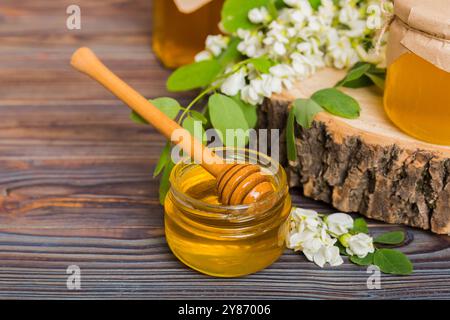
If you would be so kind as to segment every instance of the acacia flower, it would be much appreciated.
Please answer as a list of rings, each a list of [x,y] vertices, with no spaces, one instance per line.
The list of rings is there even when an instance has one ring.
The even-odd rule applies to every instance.
[[[262,7],[258,8],[255,8],[249,11],[248,17],[251,22],[255,24],[259,24],[261,23],[270,21],[270,17],[271,18],[267,9],[265,8],[267,7]]]
[[[262,74],[264,75],[261,75],[262,86],[261,87],[263,96],[268,98],[272,96],[274,93],[278,94],[282,92],[282,83],[281,79],[271,76],[273,75],[266,74]]]
[[[349,255],[355,255],[359,257],[360,258],[364,258],[368,255],[366,254],[372,253],[375,251],[372,237],[364,233],[361,233],[354,235],[347,238],[346,241],[348,246],[346,250]]]
[[[212,53],[209,51],[205,50],[200,52],[195,56],[195,61],[198,62],[212,59],[213,57]]]
[[[332,266],[342,265],[343,261],[339,254],[339,249],[334,245],[337,240],[332,238],[327,231],[327,227],[316,211],[296,208],[291,212],[291,222],[289,232],[287,239],[287,247],[295,250],[296,251],[302,251],[307,259],[315,263],[321,267],[328,263]]]
[[[264,97],[262,87],[262,80],[260,79],[255,79],[250,81],[250,84],[246,85],[241,91],[241,99],[245,102],[254,105],[258,105],[262,103],[264,99]]]
[[[313,261],[319,266],[323,268],[326,262],[327,263],[328,263],[333,267],[341,265],[344,261],[340,255],[339,248],[336,246],[322,246],[319,250],[313,257]]]
[[[242,53],[251,58],[260,56],[264,54],[264,51],[262,45],[263,36],[264,36],[262,32],[254,32],[247,30],[242,29],[238,29],[237,36],[242,40],[239,44],[237,49]]]
[[[336,67],[336,68],[341,69],[354,64],[359,61],[358,56],[351,43],[349,38],[345,36],[341,36],[337,41],[332,41],[329,47],[329,51],[326,57],[329,61],[329,63]]]
[[[312,14],[312,8],[309,1],[307,0],[284,0],[285,3],[291,7],[300,9],[304,14],[308,16]]]
[[[231,75],[222,83],[221,87],[221,91],[225,94],[229,96],[234,96],[238,94],[244,87],[246,84],[246,73],[243,67],[240,70],[236,72]]]
[[[354,222],[351,216],[347,214],[341,213],[337,213],[329,215],[328,216],[324,218],[324,220],[328,227],[329,232],[331,232],[334,236],[338,237],[349,232],[353,227]]]
[[[336,7],[334,4],[333,0],[322,0],[320,5],[318,9],[318,13],[317,13],[319,21],[324,25],[331,25],[335,16],[336,12]]]
[[[291,89],[292,85],[293,85],[292,80],[295,73],[294,69],[290,66],[285,64],[281,64],[271,67],[269,71],[272,76],[279,80],[286,89]],[[274,91],[274,92],[278,93],[282,93],[280,92]]]
[[[225,48],[227,48],[229,41],[229,37],[221,35],[209,35],[206,39],[206,49],[212,53],[216,57],[220,55]]]
[[[295,81],[302,80],[314,74],[317,70],[326,66],[340,69],[349,68],[357,62],[362,61],[384,66],[386,43],[386,36],[380,42],[379,50],[374,50],[375,41],[368,44],[367,39],[375,37],[376,33],[375,27],[380,26],[384,23],[385,17],[380,15],[382,0],[366,0],[362,1],[346,0],[322,0],[317,8],[313,9],[309,0],[283,0],[286,5],[277,11],[278,15],[272,16],[267,7],[263,6],[251,9],[248,13],[249,22],[254,24],[256,28],[244,29],[239,29],[231,34],[224,36],[209,36],[206,41],[206,50],[196,55],[196,61],[211,59],[220,55],[229,43],[231,37],[237,37],[239,41],[237,49],[242,55],[244,60],[249,58],[268,57],[275,68],[280,65],[287,66],[293,70],[288,76],[280,76],[270,71],[265,75],[259,70],[252,68],[250,62],[246,67],[245,86],[241,77],[236,76],[223,83],[224,94],[236,92],[236,88],[240,88],[240,94],[243,100],[253,105],[261,104],[269,94],[280,92],[280,81],[282,89],[290,88]],[[230,85],[238,80],[239,86]]]

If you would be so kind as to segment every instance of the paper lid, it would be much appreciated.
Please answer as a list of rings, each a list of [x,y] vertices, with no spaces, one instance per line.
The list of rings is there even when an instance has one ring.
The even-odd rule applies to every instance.
[[[406,24],[413,28],[443,39],[450,39],[450,0],[395,0],[394,5],[394,14]]]
[[[187,13],[185,14],[191,13],[197,10],[208,3],[212,1],[213,0],[174,0],[174,1],[180,12]]]
[[[450,0],[395,0],[394,7],[395,18],[390,28],[388,45],[387,60],[388,66],[404,53],[411,52],[426,60],[446,72],[450,72]]]

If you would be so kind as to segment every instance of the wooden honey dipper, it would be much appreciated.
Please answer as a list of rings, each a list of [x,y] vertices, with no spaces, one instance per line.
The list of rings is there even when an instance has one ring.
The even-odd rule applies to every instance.
[[[168,117],[151,103],[107,68],[89,48],[81,47],[71,57],[71,65],[76,69],[86,74],[101,84],[131,108],[167,138],[171,139],[175,129],[181,138],[177,141],[171,141],[178,145],[217,179],[216,186],[221,203],[227,205],[250,204],[265,198],[274,192],[274,188],[268,175],[262,174],[261,169],[258,165],[246,164],[228,163],[192,136],[176,122]]]

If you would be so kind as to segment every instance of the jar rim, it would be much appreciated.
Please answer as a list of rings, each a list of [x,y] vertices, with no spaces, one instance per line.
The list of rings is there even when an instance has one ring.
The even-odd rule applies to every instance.
[[[177,197],[187,203],[195,207],[199,207],[210,210],[220,215],[220,211],[237,211],[235,212],[245,211],[260,212],[257,210],[251,210],[261,207],[270,207],[269,204],[275,203],[284,197],[288,191],[287,182],[287,177],[285,171],[278,161],[277,161],[263,153],[253,150],[244,148],[220,147],[218,148],[211,148],[211,150],[216,151],[221,150],[228,154],[226,151],[229,150],[237,151],[246,154],[244,155],[251,154],[256,155],[258,160],[262,158],[268,161],[271,165],[271,167],[276,167],[277,171],[273,174],[279,177],[277,183],[281,188],[266,198],[250,204],[233,205],[211,204],[195,198],[183,192],[178,186],[179,185],[176,180],[180,171],[188,166],[199,165],[192,162],[187,164],[182,160],[176,164],[169,177],[171,192],[176,194]]]

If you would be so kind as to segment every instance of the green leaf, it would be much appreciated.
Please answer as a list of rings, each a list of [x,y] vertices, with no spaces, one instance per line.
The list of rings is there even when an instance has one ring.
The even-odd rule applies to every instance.
[[[355,264],[362,266],[368,266],[373,264],[374,258],[374,253],[368,253],[366,257],[364,258],[359,258],[358,256],[354,255],[355,256],[350,256],[349,260]]]
[[[410,260],[401,252],[396,250],[390,249],[379,249],[375,251],[374,260],[374,264],[378,266],[382,272],[390,274],[401,275],[410,275],[413,271],[413,266]]]
[[[354,223],[351,233],[355,234],[362,233],[368,234],[369,232],[369,230],[366,222],[364,218],[358,218],[354,220]]]
[[[231,98],[217,93],[210,96],[208,104],[209,113],[212,125],[216,130],[225,146],[236,146],[243,147],[247,143],[248,135],[247,135],[249,127],[245,117],[238,104]],[[246,135],[245,139],[237,139],[236,134],[239,131],[235,131],[235,136],[226,138],[227,129],[233,130],[240,129],[244,130]]]
[[[271,17],[277,17],[278,15],[277,0],[272,0],[270,1],[269,2],[267,6],[268,10],[268,11]]]
[[[385,69],[381,69],[372,64],[363,62],[357,62],[349,71],[345,78],[338,82],[335,86],[337,87],[341,86],[351,88],[358,88],[371,86],[375,84],[377,86],[381,89],[384,90],[386,71]]]
[[[202,124],[202,122],[194,119],[194,118],[188,116],[184,119],[182,124],[183,128],[187,130],[193,136],[199,141],[203,141],[204,135],[204,130]]]
[[[155,177],[159,175],[165,167],[171,160],[170,157],[171,145],[169,141],[168,141],[162,151],[158,162],[153,174],[153,177]]]
[[[267,7],[271,0],[226,0],[223,6],[221,16],[222,20],[221,21],[224,28],[228,33],[233,33],[240,29],[254,29],[258,27],[258,26],[250,22],[248,18],[248,14],[251,9],[259,7],[266,6]]]
[[[395,245],[403,243],[405,239],[405,233],[402,231],[395,231],[391,232],[388,232],[380,235],[374,239],[374,243]]]
[[[255,69],[259,72],[263,74],[266,74],[270,72],[270,69],[273,65],[273,61],[266,57],[260,57],[256,58],[253,58],[248,60],[248,64],[252,64]]]
[[[147,124],[149,123],[138,114],[134,111],[132,111],[130,115],[130,119],[134,122],[138,124]]]
[[[249,128],[255,128],[257,124],[258,118],[257,111],[257,107],[253,105],[247,103],[243,101],[242,100],[239,96],[240,95],[237,95],[231,98],[238,104],[240,108],[243,113],[246,120]]]
[[[379,68],[372,64],[370,70],[369,69],[368,73],[374,74],[384,79],[386,78],[386,68]]]
[[[223,68],[227,67],[229,64],[239,60],[242,56],[242,54],[238,51],[237,47],[241,41],[242,40],[236,37],[233,37],[230,41],[227,47],[218,59],[219,63],[221,64]]]
[[[335,244],[339,249],[340,255],[346,256],[350,256],[349,255],[346,250],[346,249],[340,242],[336,242]]]
[[[287,146],[287,152],[288,160],[294,162],[297,160],[297,151],[295,141],[295,115],[294,108],[293,106],[289,112],[289,114],[287,122],[286,134]]]
[[[309,0],[309,2],[311,6],[314,10],[317,10],[321,4],[321,0]]]
[[[278,10],[286,7],[287,6],[285,2],[283,1],[285,0],[272,0],[272,1],[275,5],[275,6]]]
[[[343,86],[349,82],[351,82],[359,79],[364,76],[367,71],[371,68],[371,64],[365,63],[356,64],[354,67],[349,70],[345,78],[339,81],[335,86],[336,87]]]
[[[330,113],[344,118],[353,119],[358,118],[360,114],[360,107],[358,103],[355,99],[344,93],[340,91],[335,88],[329,88],[315,92],[311,98],[313,100]]]
[[[148,100],[157,108],[170,118],[175,119],[179,112],[180,112],[181,108],[177,100],[167,97],[162,97],[160,98],[152,99]],[[147,124],[149,123],[138,114],[136,112],[132,111],[130,118],[135,122],[141,124]]]
[[[357,79],[350,81],[346,82],[343,86],[343,87],[356,89],[359,88],[369,87],[373,85],[373,81],[366,75],[363,75],[363,76]]]
[[[163,205],[167,194],[170,188],[170,184],[169,177],[170,179],[170,174],[175,164],[170,160],[166,166],[164,168],[163,173],[161,177],[159,189],[159,200],[162,206]]]
[[[170,91],[186,91],[203,87],[207,86],[212,83],[217,76],[222,70],[221,64],[216,60],[206,60],[184,66],[174,71],[169,78],[167,82],[167,89]]]
[[[377,74],[367,73],[366,76],[379,88],[383,90],[384,90],[385,86],[385,79]]]
[[[196,120],[201,121],[203,125],[206,125],[208,122],[208,118],[207,120],[206,116],[199,112],[195,110],[191,110],[189,111],[192,117]]]
[[[161,111],[165,114],[171,119],[175,119],[181,109],[180,105],[179,105],[178,101],[172,98],[160,97],[162,98],[158,98],[150,100],[149,101]]]
[[[304,128],[310,128],[316,114],[320,112],[324,111],[322,107],[313,100],[311,99],[298,99],[294,101],[293,106],[295,117],[297,123]]]

